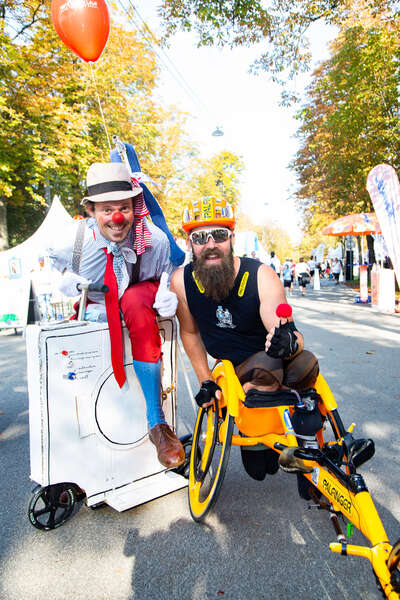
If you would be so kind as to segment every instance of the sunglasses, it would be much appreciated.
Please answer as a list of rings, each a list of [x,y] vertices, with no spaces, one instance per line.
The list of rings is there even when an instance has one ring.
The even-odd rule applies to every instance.
[[[197,245],[206,245],[211,236],[215,243],[221,243],[227,241],[230,237],[232,233],[229,229],[223,228],[217,228],[211,229],[197,231],[190,233],[189,237],[192,242]]]

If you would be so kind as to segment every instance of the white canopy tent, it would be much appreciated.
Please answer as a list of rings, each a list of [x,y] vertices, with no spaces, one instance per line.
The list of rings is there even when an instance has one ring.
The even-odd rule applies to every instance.
[[[44,256],[50,240],[54,238],[55,234],[62,236],[67,226],[74,221],[62,205],[59,198],[55,196],[48,212],[42,223],[33,235],[19,245],[0,253],[0,278],[6,278],[10,276],[10,260],[17,259],[21,260],[21,276],[28,276],[32,270],[38,268],[38,261],[39,257]]]
[[[41,287],[49,296],[57,290],[59,273],[51,270],[45,250],[56,235],[60,242],[65,234],[70,233],[70,227],[73,223],[73,219],[61,204],[59,198],[55,196],[51,206],[43,222],[34,234],[21,244],[0,253],[0,282],[2,293],[0,297],[0,328],[15,328],[25,326],[27,322],[30,292],[32,280],[39,294]],[[39,259],[44,259],[44,266],[40,264]]]

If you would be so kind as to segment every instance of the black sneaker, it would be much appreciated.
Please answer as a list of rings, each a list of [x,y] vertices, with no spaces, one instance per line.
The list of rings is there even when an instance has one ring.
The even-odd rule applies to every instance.
[[[311,496],[309,492],[309,489],[311,485],[308,480],[302,473],[297,473],[297,484],[299,496],[303,499],[307,501],[311,500]]]
[[[320,491],[310,483],[310,481],[301,473],[297,473],[297,485],[299,496],[306,501],[310,501],[312,498],[310,491],[312,489],[315,497],[320,499],[322,495]]]
[[[275,474],[279,469],[278,459],[279,457],[277,452],[269,448],[258,450],[256,450],[241,446],[240,448],[241,452],[242,462],[245,469],[249,476],[256,480],[260,481],[264,480],[267,473],[271,475]]]
[[[375,452],[375,447],[373,439],[360,439],[355,439],[350,445],[348,452],[348,461],[356,468],[360,466],[374,456]]]

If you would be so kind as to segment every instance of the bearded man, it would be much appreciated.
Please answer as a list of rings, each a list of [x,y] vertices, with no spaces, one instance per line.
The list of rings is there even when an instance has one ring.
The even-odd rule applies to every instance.
[[[317,358],[310,352],[305,351],[303,337],[296,328],[292,318],[280,320],[276,315],[276,307],[286,301],[283,285],[273,269],[253,258],[233,256],[233,247],[235,219],[233,209],[226,201],[212,198],[206,198],[188,205],[183,214],[182,226],[188,235],[187,243],[192,252],[192,262],[174,272],[171,279],[171,288],[178,296],[177,314],[180,324],[180,333],[182,342],[200,383],[200,390],[196,397],[197,405],[205,407],[210,406],[220,393],[220,387],[213,381],[206,353],[217,359],[226,359],[231,361],[245,392],[252,388],[272,392],[284,387],[300,391],[313,386],[319,371]],[[277,453],[270,449],[257,452],[241,447],[243,463],[247,472],[256,479],[263,479],[266,473],[274,474],[278,469]]]

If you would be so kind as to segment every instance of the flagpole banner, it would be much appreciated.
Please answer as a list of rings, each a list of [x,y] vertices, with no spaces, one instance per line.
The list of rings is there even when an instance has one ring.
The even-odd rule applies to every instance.
[[[386,269],[382,268],[380,272],[379,283],[379,301],[378,308],[383,311],[391,313],[395,313],[395,282],[394,271],[391,269]]]
[[[367,189],[370,195],[379,223],[386,246],[396,274],[397,280],[400,286],[400,184],[396,172],[390,165],[384,164],[380,164],[373,168],[368,175],[367,180]]]
[[[365,303],[368,302],[368,269],[366,265],[360,265],[360,300]]]
[[[379,266],[378,268],[376,264],[372,267],[371,274],[371,306],[372,306],[376,308],[378,306],[379,302]]]

